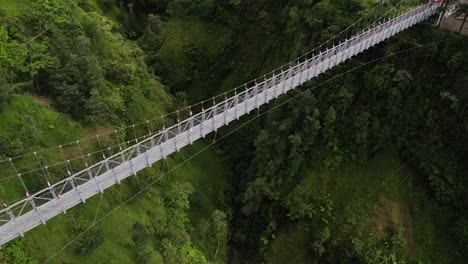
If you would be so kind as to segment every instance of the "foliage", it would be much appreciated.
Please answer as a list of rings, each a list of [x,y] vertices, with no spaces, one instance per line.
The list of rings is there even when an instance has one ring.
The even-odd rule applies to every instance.
[[[217,244],[214,256],[214,259],[216,259],[218,255],[221,245],[225,245],[227,243],[228,227],[226,214],[222,211],[216,210],[212,213],[211,219],[212,223],[212,232]]]
[[[367,67],[322,86],[319,91],[311,92],[307,91],[299,98],[288,104],[284,112],[269,113],[262,128],[257,134],[255,142],[255,158],[249,162],[254,171],[239,172],[244,180],[240,185],[244,190],[236,199],[241,199],[242,217],[246,217],[257,224],[256,228],[244,226],[241,232],[250,235],[236,237],[239,246],[255,259],[260,258],[258,250],[252,250],[246,240],[255,240],[268,230],[269,223],[285,221],[279,212],[286,210],[290,220],[303,221],[314,227],[325,227],[336,219],[333,212],[335,198],[319,193],[311,193],[309,189],[300,185],[301,167],[310,162],[318,167],[332,169],[338,167],[346,161],[363,161],[387,145],[396,144],[405,160],[416,168],[430,185],[436,199],[441,203],[457,211],[466,191],[466,182],[462,177],[467,165],[462,161],[467,152],[457,147],[457,141],[466,136],[466,126],[460,125],[460,119],[466,112],[466,108],[461,107],[460,100],[467,100],[459,86],[467,81],[461,72],[466,70],[467,49],[461,45],[467,39],[422,27],[425,33],[434,35],[434,39],[445,39],[445,43],[428,47],[426,52],[417,52],[406,57],[397,57],[381,62],[377,66]],[[351,244],[343,242],[342,248],[348,248],[351,253],[340,258],[337,251],[324,253],[318,244],[314,254],[323,255],[323,259],[347,261],[356,257],[365,263],[392,263],[404,260],[401,253],[402,237],[397,233],[387,244],[379,242],[373,244],[358,237]],[[393,52],[402,49],[402,43],[395,39],[384,48]],[[360,59],[373,58],[379,54],[370,52]],[[424,35],[412,40],[414,42],[425,42]],[[432,61],[417,71],[421,61]],[[350,64],[337,69],[343,71],[355,66]],[[352,234],[334,233],[344,239]],[[235,162],[246,161],[240,153]],[[315,86],[311,83],[307,88]],[[296,17],[295,10],[292,15]]]
[[[161,238],[161,242],[160,249],[166,263],[207,263],[206,259],[202,252],[195,248],[191,244],[190,237],[186,230],[189,220],[187,212],[190,206],[189,196],[193,191],[193,186],[189,183],[184,183],[174,182],[167,186],[168,189],[164,192],[164,202],[168,216],[168,220],[166,226],[158,236]]]
[[[149,237],[148,233],[146,229],[145,225],[140,222],[137,221],[132,227],[132,233],[133,231],[132,239],[136,246],[140,248],[148,243]]]
[[[92,252],[104,242],[104,234],[103,229],[99,228],[96,230],[91,231],[93,232],[87,232],[79,238],[76,242],[74,246],[75,248],[75,253],[80,255],[85,254],[89,254]]]
[[[166,107],[170,99],[162,91],[158,91],[161,87],[150,74],[144,62],[143,55],[137,46],[123,39],[121,35],[113,30],[113,26],[109,20],[92,12],[87,13],[77,5],[63,0],[38,0],[33,3],[33,11],[28,19],[20,17],[15,24],[6,19],[0,30],[0,64],[2,69],[0,76],[2,91],[6,93],[14,88],[13,82],[30,82],[25,90],[30,92],[52,97],[56,108],[60,111],[92,124],[136,118],[132,111],[144,109],[145,113],[150,108],[156,106],[159,112]],[[122,99],[131,94],[134,101],[124,103]],[[149,35],[155,36],[160,33],[149,28]],[[29,28],[23,32],[17,28]],[[146,117],[141,115],[140,120]],[[156,98],[158,103],[153,103]]]
[[[27,55],[27,51],[25,47],[14,40],[11,40],[7,31],[3,25],[0,28],[0,108],[3,102],[8,99],[9,95],[13,92],[13,83],[16,81],[17,75],[25,71],[26,70],[24,65]]]
[[[37,261],[32,257],[27,254],[24,250],[22,241],[18,240],[8,244],[2,248],[0,248],[0,261],[3,263],[10,263],[27,264],[31,264],[40,263]]]
[[[187,0],[173,0],[169,1],[168,8],[168,13],[172,16],[178,16],[195,15],[202,18],[208,18],[214,11],[216,6],[215,1],[211,0],[197,0],[193,1]]]

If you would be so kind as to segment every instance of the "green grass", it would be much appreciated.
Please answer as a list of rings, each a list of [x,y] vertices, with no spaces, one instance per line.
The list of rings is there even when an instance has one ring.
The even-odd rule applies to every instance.
[[[270,249],[268,253],[267,263],[274,264],[292,263],[299,264],[303,263],[306,264],[311,263],[310,261],[313,256],[308,250],[310,246],[310,239],[307,233],[302,226],[292,224],[282,229],[276,237],[271,244]]]
[[[66,117],[50,108],[45,107],[34,100],[32,96],[25,94],[27,95],[13,95],[8,103],[5,104],[0,112],[0,121],[2,125],[0,132],[9,135],[15,135],[25,125],[27,117],[31,117],[34,124],[38,131],[38,144],[47,147],[53,146],[79,138],[81,133],[81,129],[79,125],[71,121]]]
[[[31,95],[13,95],[9,101],[3,105],[0,115],[0,140],[4,146],[11,144],[11,142],[17,140],[24,143],[19,145],[22,153],[26,153],[43,150],[61,144],[71,142],[80,138],[82,128],[76,123],[71,121],[66,117],[53,110],[42,105],[35,101]],[[0,182],[0,199],[6,199],[6,201],[11,202],[24,196],[24,191],[17,177]],[[29,155],[19,159],[14,159],[14,163],[17,171],[23,174],[23,178],[32,177],[32,174],[25,173],[36,167],[37,161],[33,155]],[[0,166],[1,175],[0,180],[17,174],[9,162],[2,162]],[[57,148],[40,153],[39,156],[46,156],[52,158],[47,160],[51,164],[61,159]],[[22,138],[31,137],[27,142]],[[29,125],[30,129],[26,129]]]
[[[306,176],[300,185],[305,186],[312,193],[329,193],[333,202],[333,214],[336,220],[329,228],[337,234],[351,231],[343,229],[333,230],[345,226],[354,230],[353,232],[368,236],[375,232],[370,225],[370,221],[375,217],[376,207],[382,199],[387,199],[399,204],[404,204],[410,207],[414,232],[415,250],[406,253],[406,259],[412,263],[420,262],[425,263],[463,263],[456,254],[455,246],[451,240],[447,231],[450,227],[449,219],[450,213],[440,208],[427,191],[427,186],[423,186],[416,176],[409,171],[399,159],[397,154],[393,151],[387,151],[362,164],[352,163],[345,164],[334,171],[321,171],[310,166],[305,174]],[[299,225],[292,227],[287,227],[279,231],[277,238],[270,246],[268,256],[268,263],[286,263],[292,259],[296,259],[295,263],[310,263],[310,259],[307,253],[314,239],[309,237],[309,243],[304,243],[304,229]]]
[[[30,0],[2,0],[0,4],[0,11],[5,11],[5,13],[12,15],[16,15],[30,11],[30,10],[32,6],[32,1]]]

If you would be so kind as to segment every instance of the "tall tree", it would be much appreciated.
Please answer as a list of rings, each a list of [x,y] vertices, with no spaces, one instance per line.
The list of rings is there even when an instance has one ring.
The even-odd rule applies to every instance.
[[[216,259],[219,253],[219,252],[221,245],[225,244],[227,240],[228,231],[227,220],[226,214],[222,211],[218,210],[215,210],[212,214],[211,220],[212,222],[214,236],[216,240],[216,247],[214,255],[214,259]]]

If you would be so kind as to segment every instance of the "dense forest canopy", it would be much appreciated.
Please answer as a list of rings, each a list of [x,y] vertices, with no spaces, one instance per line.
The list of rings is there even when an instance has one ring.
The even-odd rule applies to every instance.
[[[193,146],[144,171],[51,222],[0,248],[0,263],[81,263],[359,263],[462,263],[468,256],[467,210],[468,134],[467,110],[468,64],[468,37],[425,23],[405,31],[311,81],[294,91],[218,133],[219,143],[205,151],[215,136]],[[0,158],[4,159],[76,140],[152,118],[221,93],[275,68],[311,50],[361,17],[378,18],[371,12],[381,1],[365,0],[316,0],[294,1],[237,0],[1,0],[0,10]],[[4,180],[0,175],[0,197],[22,192],[21,184]],[[402,12],[421,2],[407,0],[393,10],[398,1],[384,1],[381,11]],[[42,175],[23,179],[31,190],[38,190]],[[118,135],[123,142],[132,135],[122,133]],[[147,187],[169,171],[168,177]],[[138,193],[139,197],[128,203],[124,201]],[[109,218],[101,222],[95,222],[107,213]]]

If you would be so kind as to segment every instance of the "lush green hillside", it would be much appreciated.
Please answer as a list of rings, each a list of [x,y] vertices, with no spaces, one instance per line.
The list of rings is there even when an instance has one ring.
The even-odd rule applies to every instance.
[[[358,163],[353,162],[342,165],[335,170],[321,170],[312,165],[303,171],[306,175],[291,193],[289,203],[294,204],[308,196],[312,199],[320,201],[325,194],[326,206],[321,204],[317,211],[311,211],[310,218],[321,217],[320,223],[316,225],[294,216],[297,220],[280,228],[267,252],[267,263],[286,263],[293,259],[295,263],[314,263],[327,258],[327,251],[336,244],[352,243],[352,247],[370,261],[378,263],[406,257],[409,263],[420,261],[424,263],[456,263],[462,261],[456,250],[456,243],[445,230],[450,230],[452,213],[433,205],[431,194],[427,191],[421,176],[409,169],[408,163],[402,162],[395,151],[387,150],[365,161]],[[318,227],[323,228],[316,237],[309,231]],[[330,225],[323,224],[330,220]]]
[[[252,115],[217,133],[217,140],[237,127],[237,131],[210,148],[212,138],[189,147],[75,208],[0,249],[0,263],[135,263],[463,263],[468,248],[466,228],[466,193],[467,151],[462,142],[467,142],[466,99],[468,52],[467,37],[422,25],[398,35],[311,82],[295,92],[260,110],[261,115]],[[225,0],[1,0],[0,8],[0,160],[41,149],[38,162],[34,155],[14,159],[19,170],[64,160],[55,145],[82,140],[88,152],[101,147],[95,136],[119,129],[119,135],[100,137],[105,146],[134,139],[135,133],[124,126],[157,117],[185,105],[207,99],[273,69],[310,50],[371,10],[379,1],[361,0],[275,1]],[[0,197],[9,203],[23,196],[24,189],[8,162],[0,168]],[[26,184],[31,191],[44,185],[44,175],[39,172],[22,175]],[[137,129],[139,135],[162,128],[161,119]],[[310,91],[305,91],[329,78],[351,69],[353,71]],[[413,7],[419,1],[405,1],[393,13]],[[75,147],[65,147],[67,158],[81,154]],[[352,68],[383,56],[390,57],[357,69]],[[388,1],[383,7],[385,13],[396,1]],[[250,119],[257,119],[244,127],[238,126]],[[58,176],[66,170],[58,167]]]
[[[117,127],[156,117],[171,110],[173,98],[150,72],[144,61],[144,55],[136,42],[125,39],[121,34],[122,26],[114,16],[103,16],[98,2],[73,4],[63,1],[4,1],[0,7],[2,25],[0,29],[0,51],[2,67],[1,83],[2,99],[0,117],[2,124],[0,131],[0,155],[5,158],[43,149],[38,156],[47,165],[62,161],[61,153],[52,147],[80,139],[87,141],[98,133],[107,133]],[[204,146],[202,143],[176,156],[165,164],[155,165],[155,169],[149,169],[122,185],[106,191],[102,198],[98,196],[91,199],[84,206],[71,210],[65,215],[51,220],[47,225],[30,232],[25,240],[13,242],[1,249],[0,259],[9,263],[42,262],[60,252],[52,262],[78,263],[84,262],[97,263],[162,262],[162,258],[192,262],[196,259],[215,260],[213,254],[218,246],[217,262],[227,258],[225,242],[217,246],[216,232],[226,232],[209,226],[225,222],[225,215],[221,210],[211,216],[218,209],[222,209],[217,196],[223,191],[226,174],[222,161],[210,150],[204,151],[191,162],[176,170],[145,192],[121,207],[122,203],[159,177],[162,173],[172,169]],[[24,196],[24,190],[17,177],[9,178],[13,170],[8,163],[2,170],[1,198],[10,203]],[[30,191],[35,191],[35,185],[45,186],[44,176],[39,173],[27,174],[21,176]],[[36,166],[34,159],[21,158],[15,164],[17,170],[21,172]],[[84,231],[94,222],[111,213],[75,241],[72,239]],[[71,148],[65,148],[66,156],[79,155]],[[112,10],[117,17],[123,14],[117,6]],[[203,233],[204,240],[192,240],[190,236],[197,237]],[[70,241],[74,242],[63,251],[58,251]],[[210,225],[200,230],[203,221]],[[38,24],[29,19],[40,19]],[[202,211],[206,219],[199,216]]]

